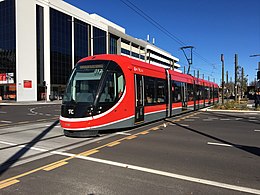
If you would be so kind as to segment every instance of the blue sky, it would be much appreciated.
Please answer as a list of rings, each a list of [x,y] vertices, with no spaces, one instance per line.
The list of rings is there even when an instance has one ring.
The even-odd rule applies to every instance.
[[[225,60],[225,72],[229,71],[229,76],[234,82],[234,56],[238,53],[238,61],[240,66],[244,67],[245,75],[248,75],[249,81],[254,80],[260,57],[248,57],[253,54],[260,54],[260,0],[162,0],[158,1],[144,0],[140,1],[136,0],[128,0],[171,33],[185,44],[194,46],[196,54],[193,57],[193,64],[190,70],[199,70],[201,74],[205,74],[205,78],[215,78],[217,83],[220,83],[221,75],[221,65],[220,56],[223,52]],[[127,34],[140,39],[146,39],[148,33],[151,38],[155,37],[155,45],[169,52],[180,59],[180,66],[187,66],[187,62],[182,52],[179,48],[184,45],[180,44],[172,39],[127,6],[122,1],[128,2],[126,0],[64,0],[67,2],[89,13],[95,13],[125,28]]]

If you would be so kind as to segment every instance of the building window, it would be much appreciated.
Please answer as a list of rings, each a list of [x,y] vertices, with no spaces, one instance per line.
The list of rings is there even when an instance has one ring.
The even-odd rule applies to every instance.
[[[16,99],[16,85],[15,87],[16,79],[16,33],[15,22],[16,24],[15,17],[15,0],[6,0],[0,2],[0,98],[3,99]]]
[[[77,19],[74,19],[74,62],[75,64],[81,59],[88,56],[89,54],[89,46],[88,48],[89,42],[89,28],[90,26],[88,24]]]
[[[131,55],[136,58],[139,58],[139,54],[134,52],[131,52]]]
[[[106,54],[107,49],[106,38],[106,32],[98,28],[94,27],[93,28],[93,55],[102,54]]]
[[[65,85],[70,74],[72,69],[72,22],[71,17],[63,13],[53,9],[50,9],[50,24],[51,54],[51,84],[61,85]]]
[[[130,51],[126,49],[122,48],[121,49],[121,53],[128,55],[130,55]]]
[[[44,8],[38,5],[37,4],[36,11],[36,27],[37,49],[37,84],[43,84],[44,78],[44,18],[43,14]]]
[[[117,42],[119,38],[111,34],[110,36],[110,40],[109,53],[112,54],[117,54]]]

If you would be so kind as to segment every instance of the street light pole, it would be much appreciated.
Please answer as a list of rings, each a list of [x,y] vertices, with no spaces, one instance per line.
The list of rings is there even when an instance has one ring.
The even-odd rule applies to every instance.
[[[255,88],[257,91],[259,87],[260,89],[260,62],[258,62],[257,76],[257,80]],[[248,57],[260,57],[260,54],[253,54],[255,55],[251,55]]]
[[[237,91],[238,93],[237,84],[237,77],[238,63],[238,54],[235,54],[235,87],[234,85],[235,89],[235,102],[237,102]]]
[[[222,69],[222,105],[224,105],[224,54],[221,54]]]

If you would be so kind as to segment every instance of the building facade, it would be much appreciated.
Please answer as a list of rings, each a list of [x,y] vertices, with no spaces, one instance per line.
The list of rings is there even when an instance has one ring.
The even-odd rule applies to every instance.
[[[101,54],[112,54],[125,55],[140,60],[160,66],[166,66],[179,71],[178,59],[167,52],[146,41],[134,38],[126,34],[125,29],[107,20],[96,14],[89,14],[61,0],[0,0],[0,100],[13,99],[17,101],[34,101],[56,99],[61,98],[63,92],[68,78],[74,66],[79,59],[87,56]]]

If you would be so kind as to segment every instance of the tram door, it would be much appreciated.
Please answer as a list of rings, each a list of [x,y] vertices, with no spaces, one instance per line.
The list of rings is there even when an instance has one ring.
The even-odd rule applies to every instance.
[[[182,110],[185,111],[187,110],[187,83],[182,83],[181,89],[182,99]]]
[[[144,80],[143,76],[139,75],[135,75],[135,123],[139,123],[144,121]]]
[[[166,70],[167,81],[166,94],[168,95],[167,100],[166,113],[166,117],[171,117],[172,115],[172,92],[173,90],[171,82],[171,75],[169,74],[169,70]]]

